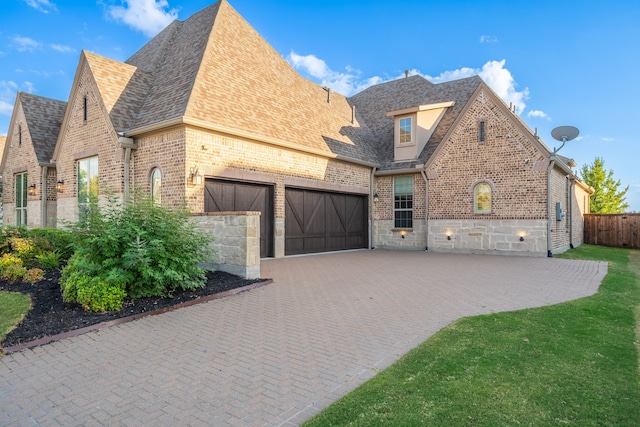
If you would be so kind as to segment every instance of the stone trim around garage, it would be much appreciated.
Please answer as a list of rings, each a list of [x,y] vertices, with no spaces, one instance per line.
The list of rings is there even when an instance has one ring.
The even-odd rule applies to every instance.
[[[212,259],[204,264],[205,267],[210,267],[249,279],[260,278],[260,212],[211,212],[207,213],[192,214],[191,220],[197,224],[196,229],[200,231],[211,233],[215,240],[210,244],[215,251]]]

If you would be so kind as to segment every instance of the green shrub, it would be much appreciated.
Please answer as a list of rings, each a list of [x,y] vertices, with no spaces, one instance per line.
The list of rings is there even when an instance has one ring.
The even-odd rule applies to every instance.
[[[30,265],[34,262],[35,258],[39,251],[39,250],[35,243],[32,239],[23,237],[11,237],[9,241],[11,249],[11,253],[16,256],[22,260],[25,265]]]
[[[61,262],[60,259],[61,258],[60,251],[57,250],[53,251],[49,251],[39,254],[35,257],[37,261],[43,269],[54,269],[59,267]]]
[[[72,255],[74,251],[74,247],[73,245],[75,238],[74,234],[71,232],[66,230],[51,228],[36,228],[28,231],[28,235],[36,241],[36,243],[46,241],[49,247],[41,246],[42,252],[55,251],[58,253],[60,263],[61,262],[66,262]]]
[[[209,236],[196,230],[194,225],[189,219],[189,211],[185,208],[174,209],[157,205],[147,196],[137,191],[134,202],[123,205],[112,199],[105,207],[98,206],[97,201],[92,200],[88,208],[82,211],[78,222],[68,226],[77,237],[75,244],[76,251],[64,269],[61,283],[69,298],[78,298],[78,288],[74,288],[73,282],[80,276],[96,277],[111,286],[124,286],[127,295],[132,298],[170,295],[175,288],[190,289],[204,286],[205,280],[204,270],[198,265],[209,256]]]
[[[6,226],[2,227],[2,231],[0,234],[0,253],[10,253],[12,249],[10,239],[17,237],[22,237],[26,236],[28,232],[25,227]]]
[[[28,270],[23,266],[23,261],[18,257],[10,254],[4,253],[0,258],[0,278],[6,280],[11,281],[15,281],[20,279],[24,277]]]
[[[115,284],[111,285],[97,277],[93,277],[88,279],[85,286],[78,287],[77,292],[77,301],[87,310],[95,312],[115,311],[121,309],[123,300],[126,296],[125,286],[122,284]]]

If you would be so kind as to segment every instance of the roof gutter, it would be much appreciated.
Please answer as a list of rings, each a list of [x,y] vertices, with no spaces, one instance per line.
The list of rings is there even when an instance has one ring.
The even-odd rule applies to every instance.
[[[311,154],[330,159],[334,159],[369,167],[379,167],[379,164],[333,153],[328,151],[310,147],[306,147],[299,144],[286,141],[276,138],[268,137],[225,126],[219,125],[206,121],[183,116],[177,118],[134,129],[127,131],[127,136],[136,136],[147,133],[164,129],[168,127],[182,125],[189,125],[252,140],[306,153]]]

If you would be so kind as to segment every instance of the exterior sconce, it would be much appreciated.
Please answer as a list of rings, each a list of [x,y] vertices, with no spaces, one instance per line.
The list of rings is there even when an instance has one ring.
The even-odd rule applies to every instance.
[[[64,180],[58,180],[56,186],[56,191],[59,193],[63,193],[65,189],[65,185]]]
[[[28,195],[31,196],[35,196],[37,194],[36,189],[36,183],[32,184],[28,187]]]
[[[373,202],[376,203],[379,201],[379,197],[378,193],[375,193],[373,197]]]
[[[451,235],[447,235],[447,240],[451,240]]]
[[[194,166],[190,170],[189,176],[187,180],[187,184],[191,186],[201,185],[202,183],[202,176],[199,172],[199,170],[198,166]]]
[[[519,240],[522,242],[524,241],[524,236],[520,236]]]
[[[453,231],[447,230],[445,234],[446,234],[447,240],[449,240],[450,242],[453,233],[451,232]]]
[[[404,230],[400,232],[402,240],[403,239],[405,238],[406,230],[405,232]]]

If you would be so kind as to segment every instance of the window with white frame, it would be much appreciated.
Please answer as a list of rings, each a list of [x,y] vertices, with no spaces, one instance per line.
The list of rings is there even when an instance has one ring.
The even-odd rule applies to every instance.
[[[162,178],[162,174],[159,168],[155,168],[151,174],[151,193],[152,201],[156,204],[161,204],[161,192]]]
[[[77,164],[77,172],[78,180],[77,191],[78,205],[81,207],[86,207],[93,198],[97,199],[98,193],[98,156],[79,160]]]
[[[412,119],[413,118],[409,117],[399,119],[399,143],[410,143],[413,141],[412,136]]]
[[[403,228],[401,229],[413,228],[413,176],[400,176],[398,177],[394,177],[394,228]]]
[[[28,180],[28,175],[25,171],[25,173],[20,173],[15,175],[15,196],[16,218],[16,226],[27,226],[27,220]]]
[[[479,182],[474,188],[474,213],[491,213],[491,187],[488,183],[484,182]]]

